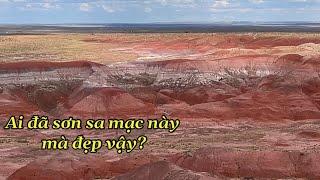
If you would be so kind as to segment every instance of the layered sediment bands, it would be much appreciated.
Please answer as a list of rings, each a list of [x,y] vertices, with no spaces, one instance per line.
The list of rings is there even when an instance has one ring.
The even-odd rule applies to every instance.
[[[312,78],[302,84],[302,92],[308,96],[309,96],[311,101],[316,105],[319,110],[320,108],[320,79],[318,78]]]
[[[6,63],[0,63],[0,86],[16,85],[27,85],[29,86],[34,85],[38,85],[43,82],[60,81],[64,81],[64,83],[72,83],[72,81],[83,81],[89,78],[89,76],[93,73],[95,68],[101,67],[100,64],[84,61],[64,62],[54,62],[40,61],[32,62],[22,61],[24,62]]]
[[[57,179],[104,179],[111,178],[115,180],[132,179],[142,180],[155,179],[161,180],[170,179],[210,180],[215,179],[240,178],[295,178],[320,179],[320,167],[318,163],[320,159],[320,153],[292,151],[239,151],[211,148],[200,149],[192,153],[191,152],[181,153],[171,156],[166,160],[160,160],[164,158],[146,155],[142,156],[134,156],[112,161],[101,158],[90,157],[82,158],[70,156],[66,157],[62,157],[42,158],[32,162],[12,174],[8,179]]]
[[[116,137],[125,132],[112,130],[96,131],[83,129],[78,131],[59,130],[15,131],[0,130],[1,161],[0,178],[19,179],[142,179],[222,179],[235,178],[252,179],[293,178],[320,179],[319,152],[320,86],[319,67],[320,69],[319,34],[276,34],[272,33],[220,34],[181,34],[119,34],[85,35],[78,37],[76,43],[80,41],[90,48],[84,50],[72,45],[72,52],[83,52],[78,54],[70,53],[67,59],[88,58],[100,63],[122,62],[110,65],[103,65],[85,61],[63,62],[52,62],[53,60],[33,62],[25,52],[10,53],[4,56],[12,57],[7,61],[15,61],[16,55],[26,60],[13,63],[0,63],[0,115],[3,119],[2,124],[12,115],[49,114],[51,119],[72,116],[79,119],[138,118],[158,118],[164,114],[171,118],[181,119],[181,126],[173,133],[161,131],[135,131],[130,137],[143,133],[148,136],[148,143],[142,151],[136,151],[129,155],[119,155],[115,152],[102,149],[95,155],[87,155],[71,150],[61,152],[39,151],[40,139],[58,137],[63,135],[71,139],[80,133],[87,137],[103,139]],[[35,52],[36,59],[49,56],[40,56]],[[24,41],[24,45],[29,43],[26,39],[15,42]],[[68,41],[74,37],[68,34]]]
[[[126,116],[153,113],[154,111],[154,105],[136,98],[123,90],[116,88],[102,88],[95,91],[77,102],[74,102],[73,106],[70,108],[69,112],[76,114],[94,114],[109,115],[120,116],[118,115]],[[71,106],[70,102],[68,106]]]
[[[302,153],[297,151],[289,152],[265,151],[232,151],[220,150],[213,148],[205,148],[197,150],[193,153],[189,153],[183,154],[174,158],[174,163],[183,168],[198,172],[207,172],[213,175],[217,175],[236,178],[238,177],[257,178],[295,178],[320,179],[320,168],[319,163],[320,157],[320,153]]]
[[[295,38],[289,37],[279,37],[275,36],[267,37],[254,37],[249,35],[245,36],[239,36],[235,35],[233,36],[228,36],[224,38],[224,41],[220,42],[217,46],[224,48],[229,48],[243,46],[246,48],[251,49],[269,48],[281,46],[298,46],[307,43],[313,43],[317,44],[320,43],[320,41],[318,38],[310,37],[303,38],[299,37],[293,37]]]
[[[151,180],[149,179],[158,180],[190,180],[217,180],[220,178],[210,176],[209,174],[205,173],[197,173],[190,170],[186,170],[179,167],[171,163],[164,161],[157,161],[159,162],[150,163],[142,166],[131,172],[116,177],[111,180]]]
[[[55,70],[37,71],[30,71],[34,73],[42,73],[40,80],[33,80],[39,76],[27,75],[25,71],[23,76],[13,72],[8,76],[1,74],[6,78],[3,82],[8,84],[1,86],[2,92],[2,101],[12,106],[11,111],[15,109],[10,101],[14,99],[18,102],[17,107],[30,105],[31,109],[40,110],[54,115],[71,114],[87,116],[91,115],[130,116],[157,114],[161,114],[164,110],[171,115],[182,118],[206,118],[217,119],[221,121],[247,118],[260,121],[298,120],[315,119],[320,118],[318,90],[319,77],[306,77],[306,71],[303,75],[293,73],[266,71],[260,67],[252,67],[241,69],[225,69],[219,72],[203,73],[199,71],[186,73],[179,71],[161,75],[133,71],[134,67],[144,68],[140,65],[131,67],[126,73],[121,72],[122,68],[93,65],[87,62],[78,62],[74,64],[54,63],[51,67]],[[50,67],[47,65],[40,66],[45,68]],[[35,63],[34,68],[40,65]]]
[[[35,105],[29,103],[22,99],[7,92],[2,92],[4,93],[0,93],[0,115],[5,114],[12,115],[12,113],[22,113],[20,114],[28,113],[26,114],[32,113],[39,110],[39,108]]]
[[[47,61],[30,62],[22,61],[24,62],[10,63],[1,63],[0,70],[0,86],[2,90],[3,97],[7,97],[3,101],[10,103],[9,99],[16,99],[15,103],[8,104],[8,107],[15,104],[15,107],[10,108],[3,108],[10,110],[12,114],[17,111],[19,112],[23,110],[29,113],[32,113],[27,110],[34,106],[33,111],[40,110],[52,114],[61,114],[60,110],[57,110],[58,106],[64,106],[69,97],[75,89],[79,88],[82,84],[94,71],[93,69],[102,65],[85,61],[63,62],[45,62]],[[9,114],[7,111],[2,114]],[[21,101],[20,106],[17,102]]]
[[[223,100],[214,102],[210,102],[192,105],[182,104],[180,106],[167,104],[165,108],[170,109],[171,114],[180,117],[202,117],[224,120],[232,120],[244,118],[251,118],[256,121],[268,121],[293,120],[298,120],[315,119],[320,118],[320,111],[310,98],[304,94],[295,92],[288,93],[275,91],[263,92],[256,91],[258,92],[250,92]]]
[[[35,180],[43,179],[50,180],[62,179],[63,180],[86,179],[86,180],[93,179],[105,179],[124,174],[133,170],[145,164],[152,162],[158,161],[158,158],[153,156],[140,156],[124,158],[123,159],[111,161],[105,158],[90,157],[86,156],[81,158],[70,154],[68,156],[64,156],[60,155],[49,158],[42,158],[34,161],[25,166],[18,170],[14,173],[7,179],[12,180],[18,180],[22,179]]]

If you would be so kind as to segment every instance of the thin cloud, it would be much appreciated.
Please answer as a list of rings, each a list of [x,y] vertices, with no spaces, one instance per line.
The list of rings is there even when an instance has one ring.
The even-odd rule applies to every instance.
[[[48,10],[55,9],[59,9],[62,7],[58,4],[50,3],[51,2],[48,2],[44,3],[28,3],[22,6],[20,9],[25,10]]]
[[[148,7],[147,6],[144,10],[144,12],[148,13],[152,12],[152,8]]]
[[[231,4],[229,0],[216,0],[212,6],[212,8],[225,8],[229,6],[231,5],[229,4]]]
[[[56,9],[60,8],[60,5],[52,3],[44,3],[40,5],[45,9],[49,10],[50,9]]]
[[[249,2],[256,4],[260,4],[266,2],[263,0],[249,0]]]
[[[80,11],[89,12],[91,9],[92,8],[90,4],[88,3],[81,3],[79,6]]]
[[[106,5],[102,5],[102,7],[106,12],[110,13],[114,13],[115,11],[115,9],[110,6]]]

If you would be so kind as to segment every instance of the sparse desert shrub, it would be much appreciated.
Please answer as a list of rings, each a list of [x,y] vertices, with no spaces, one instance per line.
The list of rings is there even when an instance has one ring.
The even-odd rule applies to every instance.
[[[202,75],[201,75],[202,73],[197,70],[189,70],[191,71],[179,72],[175,72],[178,73],[178,77],[174,77],[166,79],[163,79],[158,82],[157,85],[158,86],[162,88],[166,88],[179,89],[192,87],[197,86],[202,84],[200,79]]]
[[[27,85],[23,84],[15,84],[17,85],[10,87],[10,91],[21,96],[26,99],[26,101],[36,105],[42,110],[46,112],[51,113],[53,109],[55,109],[60,103],[64,103],[69,95],[78,87],[82,84],[81,80],[72,79],[72,80],[67,81],[63,80],[53,81],[40,81],[35,84],[31,84]]]
[[[238,88],[244,85],[247,86],[253,86],[257,84],[259,80],[259,78],[263,76],[262,74],[259,74],[257,69],[247,66],[246,67],[240,68],[234,69],[236,68],[228,68],[224,67],[223,69],[218,72],[219,81],[234,87]]]
[[[144,72],[136,74],[125,72],[124,73],[120,72],[114,72],[114,73],[108,76],[108,80],[113,83],[121,85],[131,85],[144,86],[148,86],[152,85],[155,81],[157,76],[157,74],[153,74]]]
[[[144,67],[144,72],[134,72],[134,70],[115,68],[108,77],[108,81],[118,86],[124,87],[126,89],[130,89],[130,87],[151,86],[157,89],[161,89],[166,88],[179,90],[180,89],[190,88],[200,86],[215,86],[222,83],[235,88],[246,88],[244,89],[256,88],[264,78],[271,75],[279,79],[289,79],[294,77],[292,75],[294,70],[287,67],[275,67],[270,64],[258,66],[251,63],[240,68],[222,67],[218,70],[210,72],[204,72],[197,69],[182,70],[170,69],[162,69],[158,67],[154,70],[149,69],[153,67]]]
[[[246,66],[238,68],[234,68],[224,67],[220,69],[216,76],[217,77],[219,82],[222,82],[233,87],[237,88],[244,87],[253,88],[257,86],[261,81],[263,78],[272,75],[280,79],[291,78],[293,70],[291,70],[287,68],[281,67],[277,68],[273,68],[269,65],[262,66],[258,66],[251,64],[246,65]]]
[[[57,70],[57,73],[60,81],[67,81],[72,80],[72,78],[73,74],[71,73],[65,72],[67,71]]]

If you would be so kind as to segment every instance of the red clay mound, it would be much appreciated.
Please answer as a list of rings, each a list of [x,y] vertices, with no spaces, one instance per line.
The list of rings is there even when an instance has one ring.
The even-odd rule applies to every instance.
[[[169,104],[177,104],[182,102],[178,100],[168,96],[161,93],[157,93],[156,99],[155,102],[156,105]]]
[[[258,151],[250,151],[246,152],[242,151],[231,151],[219,150],[212,148],[203,148],[191,154],[186,154],[178,156],[173,160],[174,163],[186,169],[192,170],[196,172],[207,172],[213,175],[219,175],[236,178],[242,177],[245,178],[295,178],[320,179],[320,167],[319,163],[320,157],[319,153],[284,152],[270,151],[266,152]]]
[[[17,96],[13,96],[13,95],[6,92],[2,92],[4,93],[0,93],[0,115],[11,115],[16,113],[25,114],[29,114],[39,110],[36,106],[29,103],[25,101]]]
[[[149,87],[139,87],[141,88],[136,88],[131,91],[130,90],[130,94],[136,98],[141,100],[144,102],[151,103],[155,105],[170,104],[182,103],[180,101],[165,94],[161,93],[164,90],[160,90],[160,92],[156,91]]]
[[[152,109],[154,109],[153,105],[149,103],[146,103],[138,99],[127,93],[112,97],[107,103],[108,111],[110,115],[132,115],[147,114],[151,114],[155,111]]]
[[[319,110],[320,108],[320,79],[318,78],[314,78],[307,81],[302,84],[302,92],[309,96],[312,101],[318,108]]]
[[[316,67],[319,68],[320,64],[320,57],[316,56],[314,57],[309,58],[305,60],[304,59],[303,65],[308,65],[314,68]]]
[[[302,84],[302,90],[305,94],[310,95],[311,95],[315,94],[320,93],[320,79],[318,78],[313,78],[307,81]]]
[[[210,102],[221,101],[229,98],[234,97],[239,93],[235,91],[230,88],[225,88],[222,83],[221,86],[218,90],[214,88],[201,86],[193,88],[188,89],[181,92],[177,92],[176,94],[176,98],[189,104],[192,105]]]
[[[311,131],[302,131],[298,133],[298,136],[309,139],[320,139],[320,134],[319,132]]]
[[[88,179],[105,179],[120,175],[126,173],[139,167],[145,164],[159,160],[152,156],[134,157],[130,157],[126,158],[116,161],[109,161],[108,159],[89,157],[79,158],[79,157],[70,155],[61,157],[61,154],[51,158],[39,159],[30,163],[26,166],[19,169],[10,176],[7,180],[58,180],[56,179],[63,180]]]
[[[199,118],[199,117],[223,120],[232,120],[244,118],[247,118],[258,121],[273,121],[286,120],[288,119],[293,120],[320,119],[320,111],[310,99],[308,96],[298,92],[276,92],[278,91],[262,92],[257,92],[250,92],[231,98],[221,101],[198,104],[190,106],[186,105],[177,106],[175,105],[166,105],[165,108],[171,111],[171,115],[179,117],[186,117]]]
[[[92,94],[100,90],[102,88],[87,88],[82,85],[74,90],[69,96],[65,104],[64,105],[67,109],[71,108],[77,103],[83,99],[91,94]]]
[[[193,172],[189,170],[185,170],[177,166],[165,161],[158,161],[158,162],[147,164],[140,167],[132,172],[113,178],[113,180],[166,180],[214,180],[219,178],[214,178],[206,174],[202,173],[203,174]]]
[[[152,104],[144,102],[141,100],[136,98],[131,95],[120,89],[114,88],[104,88],[94,91],[89,95],[85,97],[74,105],[69,111],[76,114],[102,114],[107,115],[105,114],[112,115],[136,115],[148,113],[152,113],[154,108]]]
[[[283,65],[297,64],[301,64],[299,65],[303,64],[304,59],[303,61],[303,59],[304,57],[298,54],[286,54],[288,55],[284,55],[279,58],[278,59],[276,62]]]
[[[155,100],[156,102],[158,92],[152,88],[148,87],[139,87],[132,89],[130,92],[130,94],[136,98],[141,100],[145,102],[151,103],[155,103]]]
[[[284,77],[280,77],[276,75],[269,75],[265,77],[261,79],[261,80],[258,85],[258,89],[265,91],[268,91],[280,88],[287,84],[286,79]]]

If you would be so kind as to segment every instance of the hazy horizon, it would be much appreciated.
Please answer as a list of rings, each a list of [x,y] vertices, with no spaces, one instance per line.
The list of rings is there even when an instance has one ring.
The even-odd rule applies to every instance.
[[[307,24],[320,24],[320,21],[216,21],[214,22],[113,22],[115,23],[101,22],[94,23],[86,22],[76,22],[56,23],[1,23],[0,21],[0,25],[45,25],[43,26],[50,25],[121,25],[125,24],[132,25],[158,25],[156,24],[162,25],[160,24],[167,25],[221,25],[227,25],[232,24],[236,25],[241,24],[248,25],[253,24],[251,25],[266,24],[275,24],[273,25],[280,24],[284,24],[282,25],[289,24],[287,25],[294,24],[300,25]]]
[[[76,0],[0,0],[0,24],[101,24],[124,23],[136,24],[149,23],[208,23],[231,22],[310,22],[320,21],[320,1],[316,0],[284,0],[280,1],[274,0],[143,0],[139,1],[135,0]]]

